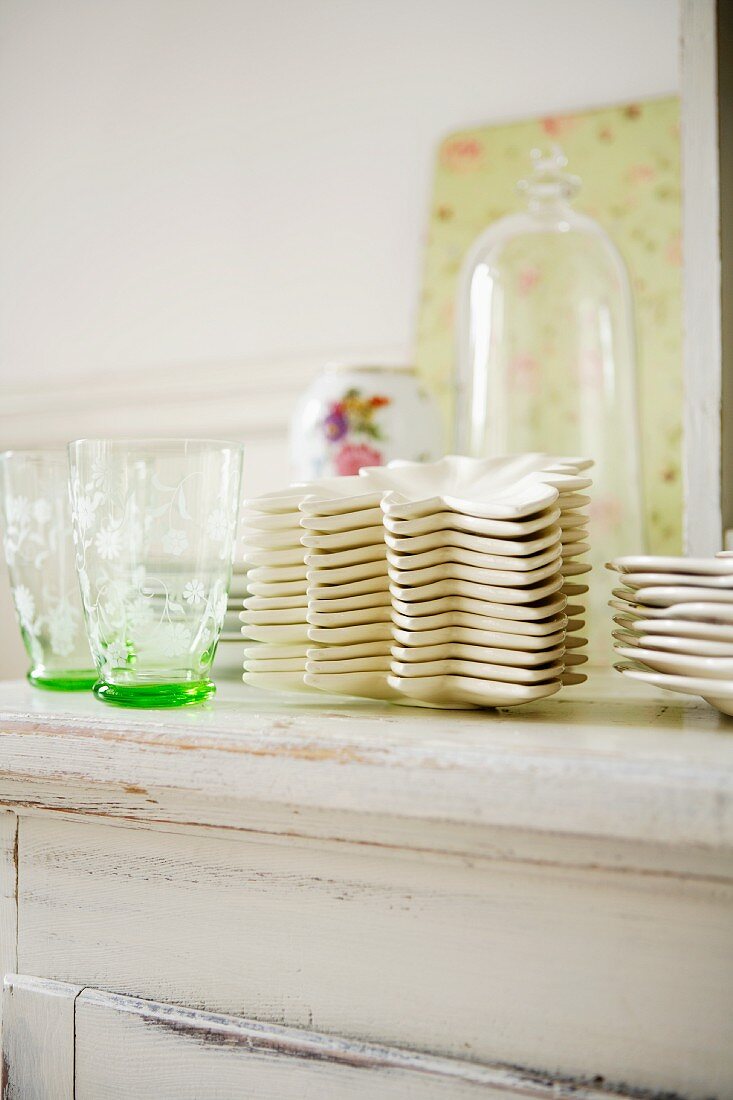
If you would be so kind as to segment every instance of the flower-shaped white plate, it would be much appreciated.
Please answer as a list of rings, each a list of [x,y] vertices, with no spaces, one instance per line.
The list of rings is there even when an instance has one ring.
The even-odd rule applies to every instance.
[[[632,659],[646,665],[653,670],[673,675],[687,676],[726,681],[733,685],[733,658],[719,657],[703,657],[672,653],[667,653],[654,649],[645,648],[640,645],[630,646],[615,645],[615,651],[619,656]]]
[[[400,614],[418,617],[452,612],[487,616],[491,615],[487,608],[493,606],[492,602],[471,597],[447,595],[435,597],[424,600],[404,600],[396,594],[398,590],[398,586],[392,586],[392,609]],[[555,620],[563,618],[563,629],[567,624],[567,615],[555,614]]]
[[[388,592],[388,579],[382,574],[352,582],[330,583],[310,582],[308,589],[308,596],[314,600],[346,599],[350,597],[366,595],[373,595]],[[370,606],[377,606],[376,601]]]
[[[243,610],[237,616],[240,622],[249,626],[295,624],[304,624],[306,620],[307,609],[300,607],[292,607],[259,611]]]
[[[286,692],[301,692],[309,690],[304,682],[305,672],[254,672],[244,671],[242,679],[250,686],[269,691]]]
[[[475,459],[464,456],[446,456],[435,463],[393,462],[384,467],[364,468],[359,475],[371,486],[389,491],[383,502],[385,509],[402,518],[417,518],[438,511],[452,511],[498,519],[510,519],[530,515],[546,507],[557,499],[559,487],[569,493],[587,487],[592,482],[578,475],[579,464],[554,462],[548,455],[523,455],[488,459]]]
[[[547,697],[557,692],[562,685],[559,679],[539,685],[517,685],[471,677],[453,676],[421,677],[403,677],[389,676],[389,684],[397,691],[405,694],[413,704],[424,705],[441,709],[450,709],[480,707],[505,707],[530,702]]]
[[[547,534],[548,529],[557,526],[561,515],[559,507],[550,507],[529,520],[504,521],[479,518],[461,514],[442,511],[424,517],[413,519],[402,519],[394,518],[385,510],[384,526],[391,533],[400,537],[429,534],[444,529],[451,529],[509,541],[522,540],[531,535]],[[517,553],[528,552],[519,547]]]
[[[282,550],[300,548],[302,553],[301,537],[304,533],[301,527],[292,529],[269,531],[248,531],[240,532],[242,542],[245,548],[245,561],[247,552],[268,549]]]
[[[300,522],[301,515],[299,511],[280,513],[261,513],[243,510],[240,514],[240,525],[242,534],[248,537],[250,532],[294,532],[301,533]]]
[[[366,546],[339,551],[325,551],[317,549],[308,549],[305,556],[306,566],[312,568],[343,568],[381,560],[386,561],[387,546],[383,541]]]
[[[308,627],[304,624],[279,624],[275,625],[248,625],[242,628],[242,635],[255,641],[277,644],[303,643],[309,641]]]
[[[361,595],[327,599],[321,599],[314,597],[310,598],[309,610],[315,613],[327,613],[332,614],[342,612],[348,612],[365,609],[373,609],[391,606],[392,599],[388,589],[374,593],[366,593]]]
[[[463,626],[458,627],[441,627],[432,629],[406,630],[394,626],[393,633],[395,644],[408,648],[414,648],[448,644],[474,645],[484,647],[498,647],[516,639],[527,648],[538,647],[547,647],[548,640],[556,644],[557,638],[553,636],[543,637],[519,634],[507,634],[494,630],[481,630]]]
[[[636,668],[624,663],[617,663],[614,667],[628,677],[658,687],[684,694],[701,696],[704,700],[724,714],[733,716],[733,683],[723,683],[703,678],[672,675]]]
[[[360,480],[355,476],[339,479],[343,484],[343,493],[337,497],[335,493],[330,497],[326,497],[321,494],[321,481],[312,482],[308,489],[308,493],[301,502],[300,511],[303,516],[322,516],[343,515],[349,512],[356,512],[379,507],[384,494],[383,490],[370,490],[362,487],[359,491],[354,492],[352,487],[354,482]]]
[[[285,581],[266,581],[250,580],[249,589],[252,595],[264,598],[298,596],[306,594],[307,582],[304,575],[295,580]]]
[[[263,582],[280,583],[294,581],[302,581],[305,577],[305,563],[292,566],[281,565],[277,566],[259,566],[252,569],[249,574],[250,590],[256,595],[254,585]]]
[[[386,578],[388,568],[386,559],[340,568],[308,568],[306,574],[309,586],[326,585],[340,586],[342,584],[351,584],[358,581],[376,578]]]
[[[392,626],[387,622],[369,624],[344,627],[308,627],[308,637],[311,641],[330,645],[347,644],[361,642],[388,640],[392,638]]]
[[[408,571],[402,571],[388,565],[388,573],[390,581],[401,588],[410,587],[418,592],[417,598],[423,598],[419,591],[421,587],[438,583],[450,584],[454,582],[462,582],[473,585],[476,591],[469,594],[475,598],[511,604],[534,603],[558,592],[563,586],[563,576],[553,569],[549,580],[526,586],[496,586],[489,583],[490,575],[488,571],[458,564],[449,564]],[[445,595],[455,594],[446,590]]]
[[[318,674],[306,673],[304,679],[307,686],[328,692],[389,701],[397,697],[398,693],[390,684],[386,673],[365,673]]]
[[[480,620],[494,625],[475,627],[463,625],[449,626],[441,625],[436,621],[452,614],[447,612],[430,616],[423,616],[410,627],[405,628],[399,627],[395,629],[395,639],[398,633],[403,637],[413,638],[413,643],[403,642],[398,643],[409,649],[410,644],[421,649],[427,645],[444,644],[424,641],[425,634],[451,630],[466,631],[481,635],[481,640],[470,644],[489,649],[530,650],[539,652],[554,649],[567,643],[565,629],[552,629],[557,623],[550,623],[543,634],[532,634],[508,629],[515,624],[508,621],[485,618]],[[520,628],[528,624],[519,623]]]
[[[363,658],[369,659],[374,657],[387,658],[391,655],[391,639],[383,639],[378,641],[341,644],[333,644],[317,647],[311,643],[307,654],[308,660],[320,661],[350,661]]]
[[[664,556],[636,555],[616,558],[609,563],[609,567],[623,573],[644,573],[655,572],[687,574],[687,573],[725,576],[733,574],[733,559],[721,557],[711,558],[691,558]]]
[[[358,673],[381,673],[386,676],[391,670],[391,655],[387,653],[379,656],[370,656],[347,659],[308,659],[305,664],[305,671],[309,673],[335,675]]]
[[[401,629],[411,632],[415,632],[423,630],[428,631],[445,627],[462,627],[485,631],[492,631],[496,630],[497,615],[484,616],[452,611],[445,612],[434,615],[411,616],[392,610],[392,622]]]
[[[257,645],[244,647],[243,656],[247,660],[300,658],[305,660],[308,650],[312,647],[312,643],[278,645],[258,643]]]
[[[337,532],[322,534],[303,534],[301,541],[303,546],[313,549],[328,551],[340,551],[359,548],[378,543],[384,543],[384,529],[381,523],[380,524],[351,531]]]
[[[541,566],[531,570],[521,571],[513,570],[509,571],[499,569],[487,560],[487,555],[451,547],[446,547],[441,550],[428,551],[418,554],[400,554],[390,549],[387,553],[387,560],[393,568],[405,573],[439,565],[458,564],[483,570],[486,582],[497,585],[521,586],[536,583],[560,572],[562,560],[558,552]],[[409,583],[409,576],[402,582]]]
[[[306,551],[303,546],[280,550],[268,549],[258,549],[253,547],[245,546],[243,560],[248,564],[255,567],[261,566],[270,569],[285,567],[303,566]]]
[[[561,551],[558,527],[557,537],[537,552],[524,555],[503,555],[486,550],[486,544],[493,541],[481,537],[453,531],[436,532],[430,535],[401,538],[385,533],[386,546],[395,553],[415,555],[437,551],[442,552],[449,549],[471,553],[481,553],[487,568],[507,569],[513,571],[525,571],[540,567],[553,560]]]
[[[335,533],[356,530],[382,524],[382,512],[381,507],[376,507],[325,516],[312,515],[308,513],[301,515],[301,527],[306,529],[310,533]]]
[[[253,673],[264,672],[300,672],[301,676],[305,669],[306,661],[305,657],[293,658],[244,658],[244,671]]]
[[[733,624],[715,624],[703,621],[680,619],[628,619],[620,624],[641,634],[672,635],[688,640],[696,639],[733,644]]]
[[[309,610],[307,614],[307,620],[310,625],[329,627],[341,627],[391,621],[391,608],[387,605],[374,607],[332,612],[320,612]]]
[[[566,651],[562,644],[538,650],[469,645],[454,643],[427,646],[409,647],[393,644],[391,653],[394,660],[406,664],[418,664],[435,661],[456,660],[529,668],[561,661]]]
[[[493,601],[485,598],[485,586],[459,581],[440,581],[433,584],[412,588],[391,583],[390,590],[395,599],[410,603],[424,602],[444,597],[459,597],[481,600],[488,616],[523,621],[539,621],[566,610],[566,596],[554,595],[532,604],[510,603],[503,601]]]
[[[540,668],[530,669],[502,664],[494,664],[456,659],[448,659],[415,663],[393,661],[392,668],[393,675],[409,678],[420,678],[426,676],[464,676],[518,684],[535,684],[557,679],[563,672],[563,663],[556,663]]]
[[[243,610],[255,612],[301,608],[308,608],[308,596],[304,593],[296,595],[288,595],[277,597],[265,597],[253,596],[244,600]]]
[[[524,562],[544,553],[554,553],[561,541],[561,528],[557,525],[536,536],[519,540],[504,540],[447,528],[438,528],[424,535],[401,535],[391,533],[393,527],[402,521],[391,521],[385,516],[385,540],[390,548],[397,552],[410,553],[419,553],[450,546],[494,555],[506,561],[512,560],[518,562],[513,568],[534,568],[532,564],[524,566]]]

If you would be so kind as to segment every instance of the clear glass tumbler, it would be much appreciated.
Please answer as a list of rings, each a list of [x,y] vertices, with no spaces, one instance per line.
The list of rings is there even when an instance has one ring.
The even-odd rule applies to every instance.
[[[69,446],[72,508],[79,577],[90,644],[99,672],[94,694],[107,702],[134,707],[173,707],[205,701],[216,689],[209,676],[225,614],[236,535],[243,451],[238,443],[198,440],[80,440]]]
[[[59,690],[90,689],[96,678],[85,627],[75,562],[68,488],[68,465],[65,450],[28,452],[7,452],[0,456],[0,481],[2,488],[3,544],[10,575],[11,589],[23,641],[31,663],[27,678],[36,686]]]

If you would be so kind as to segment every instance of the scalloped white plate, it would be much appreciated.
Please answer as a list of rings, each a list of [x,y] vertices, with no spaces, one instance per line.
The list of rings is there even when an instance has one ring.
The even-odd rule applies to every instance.
[[[452,585],[460,581],[472,587],[472,592],[458,593],[492,602],[511,604],[532,604],[551,596],[563,587],[563,576],[553,569],[549,580],[526,586],[495,586],[487,582],[490,576],[487,571],[457,564],[432,566],[431,567],[407,572],[388,566],[387,570],[390,581],[401,589],[410,588],[417,592],[420,599],[420,588],[438,584],[447,585],[444,595],[453,595]]]
[[[357,673],[381,673],[386,676],[391,670],[391,654],[361,657],[349,659],[308,659],[305,663],[305,672],[315,674],[339,675]]]
[[[390,591],[394,597],[407,603],[419,602],[424,603],[430,600],[446,597],[458,597],[481,600],[486,610],[486,614],[501,618],[522,621],[534,621],[546,619],[566,610],[566,596],[556,595],[532,604],[510,604],[505,600],[494,601],[485,598],[485,587],[459,581],[432,583],[414,588],[401,586],[394,583],[390,584]]]
[[[470,707],[506,707],[534,701],[555,694],[561,687],[561,679],[538,685],[519,685],[456,675],[456,676],[406,677],[389,676],[389,685],[409,698],[411,702],[433,707],[451,709]]]
[[[733,588],[733,572],[726,575],[718,576],[687,573],[689,574],[661,573],[635,573],[627,572],[622,574],[623,583],[629,588],[636,590],[655,586],[677,586],[692,587],[696,586],[702,589],[728,589]]]
[[[265,598],[278,598],[292,596],[301,596],[306,594],[307,582],[305,576],[299,576],[297,580],[283,581],[262,581],[254,580],[250,582],[248,591],[254,596]]]
[[[409,575],[413,571],[440,565],[463,565],[483,570],[486,582],[496,585],[522,586],[539,582],[560,572],[562,560],[559,551],[542,565],[532,570],[502,570],[487,562],[487,555],[451,547],[416,554],[401,554],[389,549],[387,553],[387,560],[392,567]],[[402,583],[409,583],[409,577]]]
[[[439,512],[426,517],[415,519],[394,519],[385,512],[384,527],[393,534],[400,537],[429,534],[437,530],[450,529],[511,541],[523,540],[529,536],[546,534],[548,529],[558,525],[561,513],[559,508],[550,508],[530,520],[520,521],[497,521],[446,512]],[[518,548],[517,553],[527,552]]]
[[[243,610],[237,614],[238,621],[249,626],[295,624],[304,624],[306,620],[307,609],[301,606],[299,607],[283,608],[263,610]]]
[[[387,551],[386,545],[383,541],[362,547],[336,551],[327,551],[316,549],[308,549],[305,556],[306,567],[317,569],[322,568],[345,568],[377,561],[386,561]]]
[[[307,636],[311,641],[328,645],[387,640],[392,638],[392,625],[388,622],[342,627],[322,627],[308,626]]]
[[[330,693],[336,693],[389,701],[395,699],[399,693],[390,685],[388,676],[385,672],[369,673],[357,673],[324,674],[305,673],[304,680],[307,686]]]
[[[409,678],[420,678],[426,676],[463,676],[506,683],[525,684],[529,685],[555,680],[562,674],[564,667],[562,663],[555,663],[542,668],[527,669],[522,667],[452,659],[428,661],[416,664],[394,661],[392,665],[392,675]]]
[[[379,574],[356,581],[337,583],[327,583],[311,581],[307,590],[309,597],[315,600],[329,600],[334,599],[343,600],[353,596],[373,595],[387,593],[389,590],[387,577]],[[376,602],[371,606],[377,606]]]
[[[300,522],[301,527],[313,534],[320,533],[333,533],[344,532],[377,525],[382,526],[382,511],[380,506],[324,516],[313,515],[309,513],[302,514]]]
[[[315,646],[311,642],[307,654],[308,660],[321,661],[350,661],[358,659],[376,657],[389,658],[391,654],[391,639],[384,639],[377,641],[344,644],[331,644],[323,646]]]
[[[344,627],[354,625],[365,625],[369,623],[390,622],[392,611],[389,605],[330,612],[318,612],[309,609],[307,613],[307,622],[313,626],[336,627]]]
[[[718,657],[733,658],[733,642],[713,641],[676,635],[647,633],[639,635],[632,635],[633,640],[632,644],[654,650],[661,650],[677,654],[696,657]]]
[[[515,667],[529,668],[562,660],[565,653],[564,645],[560,644],[541,649],[511,648],[492,646],[481,646],[456,643],[445,643],[441,644],[415,647],[393,644],[391,652],[395,661],[407,664],[416,664],[446,660],[459,660],[484,663],[490,663]],[[562,642],[562,636],[558,639]]]
[[[308,567],[306,574],[309,586],[351,584],[361,580],[377,578],[384,578],[386,582],[388,568],[386,559],[381,559],[374,562],[368,562],[353,566],[338,568],[314,568]]]

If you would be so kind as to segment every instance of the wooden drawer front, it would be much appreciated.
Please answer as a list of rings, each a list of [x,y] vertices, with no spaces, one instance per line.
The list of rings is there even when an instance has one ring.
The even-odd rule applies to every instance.
[[[574,1100],[609,1100],[608,1092],[599,1097],[594,1090],[569,1090],[499,1067],[485,1067],[253,1022],[24,976],[7,977],[4,998],[7,1023],[3,1049],[3,1100],[170,1100],[255,1100],[477,1100],[560,1099],[571,1094]]]
[[[731,1095],[733,1088],[733,888],[719,882],[472,859],[333,842],[146,831],[62,820],[20,818],[18,970],[170,1003],[483,1063],[503,1063],[574,1078],[604,1077],[609,1085],[672,1091],[691,1096]]]

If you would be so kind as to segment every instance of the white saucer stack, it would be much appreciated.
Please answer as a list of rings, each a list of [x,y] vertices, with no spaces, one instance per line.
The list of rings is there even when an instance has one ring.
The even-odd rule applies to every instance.
[[[733,554],[724,552],[713,558],[693,558],[630,556],[616,559],[607,566],[620,573],[621,586],[614,589],[610,605],[615,609],[614,620],[619,629],[613,632],[615,652],[626,661],[615,666],[627,677],[678,692],[700,696],[725,714],[733,715]]]
[[[367,698],[388,699],[396,695],[389,686],[391,634],[391,611],[380,492],[364,492],[364,481],[357,477],[354,494],[334,500],[314,494],[301,503],[302,541],[307,548],[308,610],[309,638],[320,647],[307,652],[305,685],[332,693],[356,694]]]
[[[441,488],[455,491],[420,497],[417,472],[406,467],[391,471],[401,487],[383,500],[393,612],[394,638],[391,686],[408,700],[433,706],[505,706],[553,695],[565,683],[578,683],[586,678],[573,670],[587,659],[580,651],[586,640],[577,636],[583,620],[567,618],[567,597],[585,593],[588,586],[566,580],[590,569],[573,560],[586,551],[584,508],[589,499],[578,492],[591,484],[580,472],[588,464],[579,460],[548,461],[535,455],[477,463],[458,458],[448,459]],[[423,468],[435,485],[437,471]],[[582,605],[571,605],[573,614],[582,614]]]
[[[245,502],[242,521],[246,528],[243,534],[245,563],[249,568],[247,576],[248,593],[240,619],[245,624],[240,633],[258,644],[244,648],[245,679],[252,685],[273,690],[289,691],[302,689],[308,640],[305,549],[302,545],[299,508],[302,492],[294,487]]]
[[[385,467],[365,468],[357,477],[324,479],[251,501],[247,506],[246,560],[252,567],[248,582],[251,593],[241,617],[248,635],[261,644],[246,651],[244,680],[258,686],[284,690],[309,689],[439,707],[505,706],[541,698],[586,678],[576,668],[584,662],[583,604],[568,603],[588,590],[577,578],[591,567],[576,560],[586,552],[587,461],[532,454],[484,460],[450,456],[431,464],[394,462]]]

